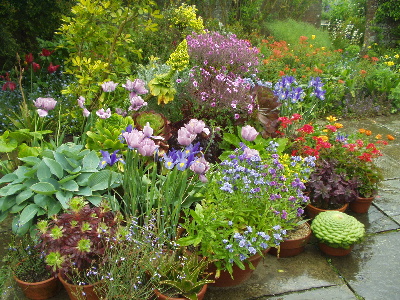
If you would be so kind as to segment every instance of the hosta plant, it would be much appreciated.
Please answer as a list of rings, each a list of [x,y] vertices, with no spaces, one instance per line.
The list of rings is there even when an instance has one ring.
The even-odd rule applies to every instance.
[[[355,218],[345,213],[334,211],[326,211],[317,215],[313,221],[311,227],[312,230],[319,242],[335,248],[342,248],[349,249],[353,244],[358,243],[362,240],[365,234],[365,230],[364,225]]]
[[[9,214],[15,215],[12,224],[12,228],[15,233],[23,234],[34,227],[34,223],[41,217],[50,217],[68,208],[68,201],[75,196],[84,196],[94,205],[99,205],[102,199],[102,194],[119,185],[121,175],[109,170],[100,170],[100,159],[97,153],[88,149],[82,150],[83,146],[67,142],[54,150],[45,150],[37,157],[31,156],[18,159],[24,163],[13,172],[8,174],[1,178],[0,183],[7,183],[0,191],[0,220],[4,220]]]

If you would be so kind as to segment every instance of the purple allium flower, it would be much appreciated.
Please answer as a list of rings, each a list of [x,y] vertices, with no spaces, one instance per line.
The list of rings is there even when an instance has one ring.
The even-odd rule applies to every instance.
[[[111,92],[115,91],[115,90],[118,85],[118,83],[114,83],[113,81],[108,81],[106,82],[105,82],[101,85],[104,92]]]
[[[111,117],[111,112],[110,108],[107,108],[107,110],[104,110],[103,108],[96,111],[97,116],[102,119],[106,119],[110,117]]]
[[[242,138],[248,141],[254,141],[258,135],[259,134],[255,128],[249,125],[245,125],[247,126],[242,127],[241,132]]]
[[[131,92],[130,96],[131,98],[137,95],[144,94],[148,93],[148,91],[145,87],[145,83],[144,81],[140,79],[135,79],[132,83],[132,81],[128,79],[125,84],[122,85],[125,89]]]

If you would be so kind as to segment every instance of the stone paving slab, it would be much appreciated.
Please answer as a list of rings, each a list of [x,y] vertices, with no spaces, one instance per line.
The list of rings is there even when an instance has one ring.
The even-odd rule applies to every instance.
[[[293,293],[275,296],[268,296],[257,298],[252,298],[248,300],[309,300],[313,299],[318,300],[353,300],[357,298],[353,293],[348,287],[347,285],[343,284],[342,285],[312,289],[313,290],[300,291]]]
[[[352,252],[349,256],[338,258],[332,257],[332,263],[354,291],[360,296],[367,300],[384,299],[400,299],[400,279],[399,275],[400,265],[400,231],[394,231],[368,236],[363,243],[355,246]]]
[[[380,197],[373,202],[375,206],[381,210],[399,224],[400,224],[400,179],[395,179],[391,180],[387,180],[383,181],[379,191],[379,195]],[[400,176],[400,171],[398,171],[398,172]]]
[[[334,286],[344,284],[338,276],[336,272],[332,269],[324,257],[314,244],[311,243],[306,246],[305,252],[295,257],[278,259],[274,256],[270,255],[266,256],[263,263],[259,265],[249,280],[243,284],[236,287],[226,288],[210,288],[203,300],[233,300],[256,299],[258,297],[269,296],[302,290],[302,291],[317,288]]]

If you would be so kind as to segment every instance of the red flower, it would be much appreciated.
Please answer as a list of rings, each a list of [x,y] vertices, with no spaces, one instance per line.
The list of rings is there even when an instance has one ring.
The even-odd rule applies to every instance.
[[[302,118],[302,116],[300,114],[296,113],[294,113],[291,118],[292,122],[293,121],[301,120]]]
[[[33,69],[35,72],[39,70],[40,70],[40,64],[34,62],[32,63]]]
[[[42,49],[42,51],[40,55],[43,56],[47,57],[51,55],[54,51],[51,51],[46,49]]]
[[[326,125],[326,128],[331,131],[334,132],[338,131],[337,130],[336,126],[332,125]]]
[[[364,153],[360,156],[358,156],[359,159],[367,162],[372,162],[372,155],[368,153]]]
[[[14,91],[16,87],[16,83],[15,83],[11,81],[7,81],[2,87],[3,92],[4,91],[8,89],[11,91]]]
[[[285,75],[285,72],[283,71],[279,71],[279,76],[281,76],[281,77]]]
[[[31,54],[33,53],[28,53],[30,54],[25,55],[25,61],[28,65],[33,63],[34,59],[33,55]]]
[[[379,58],[375,57],[371,57],[371,60],[375,62],[379,61]]]
[[[50,73],[54,73],[60,66],[61,65],[53,65],[51,62],[48,68],[48,72]]]
[[[299,129],[298,130],[298,131],[303,132],[309,134],[314,132],[314,127],[312,125],[306,124],[304,126]]]
[[[280,117],[277,119],[281,122],[280,126],[283,128],[287,128],[288,125],[292,124],[292,122],[289,118],[285,117]]]

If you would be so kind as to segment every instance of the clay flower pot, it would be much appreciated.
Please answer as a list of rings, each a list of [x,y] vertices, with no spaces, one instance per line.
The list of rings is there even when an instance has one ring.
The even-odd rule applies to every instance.
[[[308,230],[305,236],[294,239],[287,239],[281,242],[280,244],[279,255],[278,254],[278,249],[274,247],[273,246],[269,252],[269,253],[273,255],[278,256],[278,258],[282,258],[295,256],[303,252],[306,244],[307,244],[311,237],[312,232],[308,223],[304,223],[304,227],[306,225]]]
[[[310,204],[309,203],[306,207],[306,211],[309,218],[312,219],[320,213],[324,211],[328,211],[325,209],[321,209]],[[346,203],[345,205],[338,209],[333,210],[333,211],[337,211],[344,212],[346,211],[349,205],[349,203]]]
[[[101,284],[101,282],[98,282],[94,284],[86,285],[82,285],[82,286],[69,283],[63,276],[62,273],[59,273],[58,276],[62,284],[66,290],[71,300],[99,300],[100,298],[97,291]]]
[[[39,282],[26,282],[21,280],[14,276],[14,278],[18,285],[22,290],[24,294],[27,298],[35,300],[39,300],[48,299],[53,297],[60,291],[61,285],[59,279],[55,277],[52,277],[46,280]]]
[[[333,256],[345,256],[349,254],[352,250],[354,246],[353,244],[349,249],[341,248],[335,248],[323,243],[319,243],[318,245],[321,251],[325,253],[326,254]]]
[[[181,298],[183,297],[178,298],[172,297],[167,296],[161,293],[159,290],[155,289],[154,292],[155,293],[158,300],[185,300],[189,299],[185,297]],[[198,300],[202,300],[204,297],[207,290],[208,285],[206,283],[202,288],[197,294],[197,298]]]
[[[356,213],[367,213],[375,197],[361,198],[363,197],[357,197],[357,199],[351,202],[350,203],[349,205],[351,210]]]

